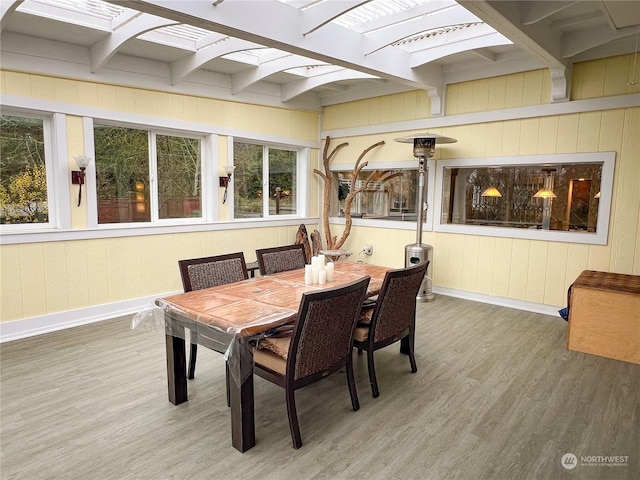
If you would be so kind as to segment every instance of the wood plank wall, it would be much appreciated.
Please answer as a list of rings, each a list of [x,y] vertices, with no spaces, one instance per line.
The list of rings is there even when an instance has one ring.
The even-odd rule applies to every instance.
[[[640,275],[640,140],[640,107],[493,122],[432,129],[428,131],[458,138],[458,143],[437,149],[435,158],[463,158],[605,151],[616,151],[616,163],[608,245],[603,246],[429,232],[423,233],[423,241],[434,246],[433,282],[438,286],[470,292],[560,307],[565,305],[567,288],[583,269],[589,269]],[[447,86],[446,109],[448,115],[487,111],[549,103],[551,82],[547,71],[541,70]],[[640,92],[640,86],[627,86],[633,57],[628,55],[576,64],[573,72],[572,99],[577,100]],[[404,265],[404,245],[415,242],[415,233],[402,231],[394,236],[379,228],[358,227],[353,229],[347,247],[357,253],[364,243],[374,244],[374,256],[365,260],[397,267]],[[325,108],[324,128],[328,130],[372,125],[379,118],[376,114],[380,99],[368,106],[366,100]],[[335,144],[346,141],[356,149],[381,139],[388,143],[374,153],[369,162],[412,159],[410,148],[401,154],[393,139],[410,132],[396,132],[375,136],[334,138]],[[396,106],[395,112],[404,105],[407,109],[405,120],[413,118],[417,110],[429,112],[428,104],[416,108],[414,100],[426,100],[411,93],[406,100],[401,93],[386,100]],[[335,163],[349,163],[337,155]]]

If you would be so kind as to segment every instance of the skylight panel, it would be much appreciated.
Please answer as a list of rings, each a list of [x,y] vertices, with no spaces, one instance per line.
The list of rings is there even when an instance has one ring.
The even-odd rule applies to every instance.
[[[429,30],[412,35],[393,43],[392,46],[400,46],[419,41],[424,40],[449,33],[466,29],[476,25],[485,25],[481,21],[476,23],[471,23],[455,25],[445,26]]]
[[[190,25],[185,24],[173,25],[160,28],[155,31],[171,36],[182,39],[196,42],[212,34],[211,31]]]
[[[40,3],[70,10],[92,16],[101,19],[111,21],[127,10],[127,8],[100,0],[34,0],[34,3]]]
[[[303,67],[298,67],[290,69],[285,70],[286,73],[308,78],[335,72],[338,71],[345,70],[344,68],[332,65],[310,65]]]
[[[332,23],[348,28],[358,27],[370,22],[377,20],[409,10],[423,4],[430,2],[432,0],[374,0],[341,15],[332,21]]]
[[[221,58],[223,58],[249,64],[256,65],[260,64],[264,59],[270,56],[280,56],[286,53],[277,49],[265,47],[266,48],[251,49],[240,51],[225,55]]]

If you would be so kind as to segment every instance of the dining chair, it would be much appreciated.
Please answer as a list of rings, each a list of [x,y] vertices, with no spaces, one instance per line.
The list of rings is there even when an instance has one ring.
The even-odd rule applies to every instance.
[[[359,406],[352,364],[353,332],[370,280],[368,276],[343,286],[311,292],[303,294],[295,324],[289,335],[269,337],[260,340],[254,351],[254,372],[259,376],[284,388],[293,448],[298,449],[302,444],[295,399],[296,390],[320,380],[346,366],[346,374],[353,411],[357,411]]]
[[[307,262],[304,245],[300,244],[295,244],[284,246],[261,249],[256,250],[256,255],[260,270],[261,275],[266,275],[296,269],[303,268]]]
[[[240,281],[248,279],[248,273],[243,252],[229,254],[182,260],[178,262],[184,290],[187,292]],[[197,354],[197,343],[198,337],[196,332],[191,332],[191,344],[188,374],[188,379],[194,379]],[[227,405],[230,405],[229,392],[228,366],[226,366]]]
[[[428,260],[414,266],[393,270],[387,272],[373,308],[363,308],[359,321],[354,331],[354,347],[358,349],[358,353],[367,352],[368,373],[374,399],[379,396],[379,391],[375,371],[374,358],[374,352],[405,338],[412,373],[416,373],[417,369],[414,352],[415,321],[416,309],[416,298],[425,275],[429,262]]]

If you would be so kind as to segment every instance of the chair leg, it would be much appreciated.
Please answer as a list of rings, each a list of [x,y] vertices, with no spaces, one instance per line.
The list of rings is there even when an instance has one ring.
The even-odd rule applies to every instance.
[[[408,353],[410,361],[411,369],[412,373],[416,373],[417,371],[417,366],[414,353],[414,336],[411,332],[408,336]]]
[[[290,429],[292,440],[293,448],[296,449],[300,448],[302,444],[301,436],[298,422],[296,406],[295,399],[295,390],[289,388],[285,388],[286,394],[286,400]]]
[[[353,369],[353,365],[350,360],[347,364],[346,369],[347,381],[349,389],[351,400],[353,410],[356,411],[360,409],[359,403],[355,381]]]
[[[375,371],[374,360],[374,354],[373,350],[367,350],[368,370],[369,374],[369,378],[372,391],[372,395],[375,399],[379,396],[379,392],[377,382]]]
[[[229,374],[230,376],[229,366],[227,361],[225,361],[225,373],[226,391],[227,407],[230,407],[230,385]]]
[[[197,344],[195,343],[191,343],[190,357],[189,362],[188,379],[194,379],[195,372],[195,368],[197,356]]]

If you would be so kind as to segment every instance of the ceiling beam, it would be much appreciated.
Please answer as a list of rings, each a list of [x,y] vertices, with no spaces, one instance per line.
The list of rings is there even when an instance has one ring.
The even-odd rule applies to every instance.
[[[531,1],[522,6],[525,12],[522,18],[522,23],[525,25],[531,25],[565,9],[578,2],[574,0],[572,1],[545,1]]]
[[[348,29],[329,23],[312,35],[306,35],[303,26],[308,17],[305,12],[276,0],[248,1],[226,1],[214,7],[210,2],[198,1],[170,2],[159,0],[137,0],[126,2],[126,5],[151,14],[165,17],[177,22],[189,24],[241,39],[360,72],[370,75],[396,81],[414,88],[426,89],[434,86],[427,77],[411,69],[409,60],[410,54],[398,49],[388,49],[378,52],[374,55],[366,55],[363,36]],[[114,3],[122,3],[122,0],[108,0]],[[249,2],[251,15],[247,15]]]
[[[300,95],[317,87],[334,82],[348,80],[365,79],[376,78],[368,74],[351,70],[344,69],[340,71],[316,76],[309,78],[293,81],[282,85],[282,89],[281,98],[284,103]]]
[[[236,94],[271,75],[283,71],[294,68],[311,66],[326,65],[324,62],[320,62],[296,55],[289,55],[285,58],[262,63],[259,66],[231,75],[231,93]]]
[[[523,22],[522,2],[514,1],[479,0],[459,0],[459,3],[513,42],[517,46],[533,56],[546,66],[550,68],[567,67],[562,55],[562,39],[560,33],[541,23],[526,25]]]
[[[360,6],[370,2],[372,0],[344,0],[340,1],[326,1],[305,10],[305,22],[302,29],[305,35],[309,35],[341,15],[350,11]]]
[[[414,21],[391,26],[379,32],[372,33],[366,36],[366,48],[368,54],[379,50],[396,42],[420,33],[448,26],[479,22],[478,18],[470,12],[462,8],[449,8],[445,11],[441,13],[418,18]]]
[[[225,40],[213,45],[210,45],[194,53],[176,60],[170,63],[170,81],[171,85],[175,85],[184,78],[210,61],[223,56],[240,51],[261,48],[261,45],[246,41],[234,38],[226,37]]]
[[[634,26],[626,27],[615,30],[603,25],[595,28],[582,30],[569,34],[565,34],[562,49],[562,53],[563,57],[569,58],[593,48],[600,46],[615,40],[638,34],[638,28]]]
[[[453,54],[465,51],[475,51],[476,49],[502,45],[510,45],[512,42],[499,33],[493,32],[485,34],[459,40],[460,41],[450,42],[422,51],[413,53],[411,60],[411,66],[416,67]]]
[[[10,15],[24,0],[8,0],[6,1],[0,1],[0,29],[4,28],[6,21]]]
[[[142,34],[155,29],[170,25],[174,25],[178,22],[164,18],[142,13],[138,15],[130,21],[124,24],[105,38],[93,44],[90,48],[91,72],[95,73],[102,68],[113,55],[128,41]]]

